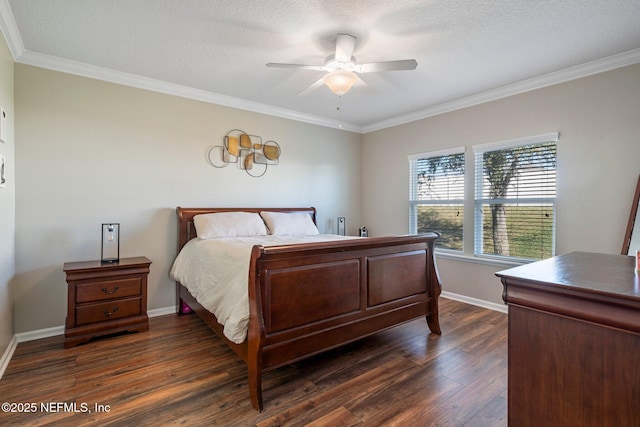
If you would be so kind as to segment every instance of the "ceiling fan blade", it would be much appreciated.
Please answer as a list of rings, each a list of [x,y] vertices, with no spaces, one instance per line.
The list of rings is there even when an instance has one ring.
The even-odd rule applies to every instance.
[[[320,87],[324,84],[323,78],[320,78],[320,79],[298,93],[298,95],[303,96],[307,95],[313,91]]]
[[[294,68],[312,70],[322,71],[326,71],[326,70],[325,66],[313,65],[299,64],[277,63],[267,63],[266,65],[267,67],[276,68]]]
[[[354,86],[369,86],[369,84],[359,76],[355,76],[357,77],[356,83],[355,81]]]
[[[362,64],[357,65],[356,71],[361,73],[376,72],[385,71],[408,70],[415,70],[418,64],[414,58],[409,60],[402,60],[381,62]]]
[[[354,89],[361,93],[370,93],[374,92],[374,90],[368,83],[358,76],[357,75],[357,79],[353,86]]]
[[[336,40],[336,45],[335,60],[342,62],[349,62],[351,59],[354,49],[355,49],[356,37],[348,34],[338,34]]]

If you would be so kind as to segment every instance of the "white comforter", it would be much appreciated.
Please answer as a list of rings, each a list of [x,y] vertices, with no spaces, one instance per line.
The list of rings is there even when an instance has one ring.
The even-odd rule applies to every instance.
[[[228,339],[235,343],[242,343],[246,338],[249,318],[248,273],[251,250],[254,245],[267,246],[349,239],[355,237],[334,235],[288,236],[269,235],[237,238],[221,238],[202,240],[194,239],[188,242],[179,253],[170,272],[170,277],[184,285],[201,305],[216,316],[218,322],[224,326],[223,332]]]

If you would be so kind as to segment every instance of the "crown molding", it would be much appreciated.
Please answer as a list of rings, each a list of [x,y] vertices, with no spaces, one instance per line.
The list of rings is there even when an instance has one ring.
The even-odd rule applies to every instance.
[[[214,93],[181,85],[174,84],[141,76],[117,71],[26,50],[15,62],[75,75],[148,90],[195,100],[283,118],[343,130],[361,133],[363,129],[359,126],[328,119],[242,99]]]
[[[28,51],[23,50],[16,62],[57,71],[176,96],[253,112],[302,122],[327,127],[364,134],[420,120],[461,109],[558,84],[634,64],[640,63],[640,48],[626,52],[511,84],[470,96],[364,126],[346,123],[259,103],[140,76]],[[23,43],[18,36],[19,44]]]
[[[0,0],[0,28],[15,62],[89,78],[101,80],[133,87],[229,107],[331,128],[358,133],[362,133],[362,127],[357,125],[338,121],[263,104],[201,90],[122,72],[25,50],[23,42],[9,4],[8,0]]]
[[[600,73],[640,62],[640,49],[633,50],[504,86],[477,94],[437,105],[363,126],[341,122],[303,113],[188,87],[64,59],[25,50],[24,46],[10,7],[7,0],[0,0],[0,28],[15,61],[21,63],[38,67],[138,88],[253,112],[302,122],[327,127],[364,134],[424,119],[441,114],[477,105],[565,82]]]
[[[511,84],[477,94],[410,113],[374,123],[363,127],[363,133],[367,133],[416,121],[438,115],[523,93],[585,77],[630,65],[640,63],[640,48],[575,66]]]
[[[364,126],[346,123],[263,104],[193,88],[77,62],[29,51],[22,51],[16,62],[57,71],[181,97],[301,122],[363,134],[420,120],[461,109],[554,85],[634,64],[640,63],[640,48],[626,52],[511,84],[470,96]]]
[[[7,43],[9,49],[14,61],[22,55],[24,51],[24,45],[22,40],[9,4],[7,0],[0,0],[0,29]]]

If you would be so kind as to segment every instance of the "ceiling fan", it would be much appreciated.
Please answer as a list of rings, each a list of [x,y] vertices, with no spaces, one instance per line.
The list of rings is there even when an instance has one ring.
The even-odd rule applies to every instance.
[[[417,66],[417,61],[413,59],[358,64],[353,54],[357,38],[349,34],[338,34],[336,40],[336,49],[335,54],[329,55],[325,60],[324,65],[314,65],[279,63],[267,63],[266,67],[283,68],[295,68],[320,71],[327,71],[326,75],[301,93],[305,93],[323,84],[327,85],[333,93],[341,96],[349,91],[358,78],[355,73],[363,73],[389,71],[404,70],[414,70]]]

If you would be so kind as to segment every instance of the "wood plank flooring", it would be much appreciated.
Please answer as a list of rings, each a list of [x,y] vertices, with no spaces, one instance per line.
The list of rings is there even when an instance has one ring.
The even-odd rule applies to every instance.
[[[443,336],[430,334],[424,319],[419,319],[312,358],[265,374],[263,380],[265,410],[258,414],[249,403],[246,365],[195,315],[182,316],[172,315],[150,319],[150,331],[101,339],[70,349],[64,349],[62,336],[20,343],[0,383],[0,401],[34,405],[35,413],[0,413],[0,425],[54,425],[77,426],[105,425],[266,426],[506,426],[507,360],[507,318],[504,314],[441,298],[440,315]]]

